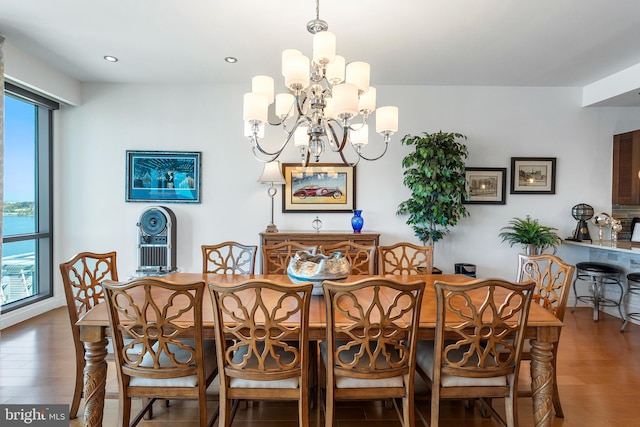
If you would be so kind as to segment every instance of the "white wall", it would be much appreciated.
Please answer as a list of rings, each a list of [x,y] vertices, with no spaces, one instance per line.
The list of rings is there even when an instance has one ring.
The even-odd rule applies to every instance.
[[[249,84],[236,86],[84,84],[83,103],[76,107],[64,106],[56,118],[55,165],[55,266],[80,251],[117,251],[121,278],[132,275],[136,267],[136,223],[142,210],[152,204],[125,202],[125,150],[190,150],[203,152],[202,204],[168,204],[178,217],[178,265],[185,271],[201,270],[200,244],[232,240],[259,245],[259,234],[269,221],[270,205],[266,186],[256,183],[263,166],[254,160],[242,132],[242,96]],[[442,130],[467,134],[470,156],[466,165],[476,167],[510,167],[510,157],[557,157],[556,195],[509,195],[506,205],[467,205],[471,216],[462,220],[435,249],[435,265],[446,273],[453,272],[454,262],[476,263],[479,276],[514,278],[518,249],[501,242],[497,233],[513,217],[531,216],[569,236],[576,225],[570,213],[572,205],[583,202],[591,204],[597,212],[611,210],[611,151],[613,134],[640,128],[640,108],[581,107],[581,88],[430,87],[398,86],[378,88],[378,105],[399,105],[401,126],[386,156],[375,162],[361,162],[357,167],[357,207],[363,210],[365,229],[380,232],[382,245],[401,240],[418,242],[402,217],[395,216],[397,205],[409,195],[402,183],[401,159],[409,150],[398,142],[403,135]],[[323,230],[349,230],[351,213],[280,213],[281,195],[277,193],[275,222],[281,230],[312,230],[311,223],[317,214],[324,223]],[[569,262],[579,261],[584,254],[563,247],[557,253]],[[295,164],[299,157],[294,147],[290,147],[281,160]],[[282,133],[272,130],[268,135],[273,144],[279,143]],[[369,150],[379,149],[380,139],[372,135]],[[56,275],[56,295],[62,296],[60,280]],[[324,156],[322,162],[338,162],[336,157]]]
[[[200,245],[229,239],[251,244],[259,244],[259,233],[268,224],[270,207],[265,186],[256,182],[263,166],[254,160],[242,132],[241,110],[244,87],[123,85],[92,84],[84,87],[84,105],[63,109],[60,122],[61,138],[57,145],[56,213],[56,262],[65,260],[80,250],[117,250],[121,275],[131,275],[136,267],[136,221],[147,204],[124,203],[125,149],[203,151],[202,205],[170,204],[178,219],[178,264],[183,270],[200,271]],[[463,219],[435,249],[435,266],[452,273],[456,261],[476,264],[479,275],[512,278],[518,248],[502,243],[497,235],[510,218],[529,215],[559,229],[562,236],[569,236],[576,225],[570,214],[571,206],[581,202],[589,203],[598,211],[611,211],[611,135],[640,127],[640,109],[581,108],[581,90],[573,88],[427,87],[379,87],[379,105],[395,103],[400,107],[400,128],[387,155],[377,162],[361,162],[357,167],[357,204],[365,219],[365,229],[380,232],[383,245],[400,240],[418,241],[402,217],[395,216],[397,205],[409,195],[402,183],[401,159],[409,150],[398,142],[403,135],[441,130],[459,132],[468,136],[469,166],[510,167],[510,157],[557,157],[556,195],[507,195],[507,205],[468,205],[470,217]],[[280,213],[281,194],[277,194],[275,222],[281,230],[309,230],[316,215],[323,221],[325,230],[349,230],[350,213]],[[297,151],[291,146],[282,161],[298,162]],[[271,132],[274,145],[282,133]],[[377,135],[367,149],[376,149]],[[328,156],[321,160],[332,163],[338,160]]]

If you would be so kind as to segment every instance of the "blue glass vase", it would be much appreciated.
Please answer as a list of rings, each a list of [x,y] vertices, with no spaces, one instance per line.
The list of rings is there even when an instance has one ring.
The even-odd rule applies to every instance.
[[[364,221],[361,215],[362,211],[363,210],[353,210],[354,214],[352,218],[351,219],[351,223],[354,233],[360,233],[364,223]]]

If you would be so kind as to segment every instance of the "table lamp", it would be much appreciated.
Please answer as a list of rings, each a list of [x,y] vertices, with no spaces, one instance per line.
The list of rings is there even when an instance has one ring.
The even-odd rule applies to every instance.
[[[268,190],[268,194],[271,199],[271,221],[266,228],[265,232],[274,233],[278,232],[277,226],[274,223],[274,198],[277,192],[275,184],[285,184],[285,180],[282,174],[279,161],[273,161],[264,164],[264,168],[262,174],[257,182],[265,184],[271,184]]]

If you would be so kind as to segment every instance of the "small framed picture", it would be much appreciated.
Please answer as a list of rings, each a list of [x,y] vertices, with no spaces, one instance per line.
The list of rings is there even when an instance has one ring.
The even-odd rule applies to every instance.
[[[130,202],[155,202],[178,203],[200,203],[201,157],[201,152],[146,151],[138,151],[126,150],[126,194],[125,201]]]
[[[519,157],[513,157],[511,160],[511,185],[510,194],[555,194],[556,158],[541,158]]]
[[[466,175],[468,199],[462,202],[468,204],[506,204],[506,168],[486,168],[466,167]]]
[[[351,212],[355,207],[355,167],[347,166],[340,164],[314,164],[303,168],[300,164],[283,164],[283,173],[285,180],[283,187],[283,212]]]

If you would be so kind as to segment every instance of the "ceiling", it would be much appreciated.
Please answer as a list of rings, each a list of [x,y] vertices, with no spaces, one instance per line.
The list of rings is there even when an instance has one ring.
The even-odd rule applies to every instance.
[[[640,63],[640,2],[636,0],[401,0],[321,0],[319,15],[336,35],[338,52],[349,61],[359,60],[371,63],[371,85],[440,85],[543,86],[582,87]],[[83,82],[246,84],[249,89],[252,75],[267,73],[280,82],[280,52],[287,48],[297,48],[307,55],[311,54],[312,37],[305,25],[316,16],[315,0],[0,0],[0,32],[11,45]],[[640,96],[635,91],[619,103],[640,106]],[[118,56],[119,62],[111,64],[102,58],[106,55]],[[223,60],[228,56],[238,57],[238,63],[228,64]]]

